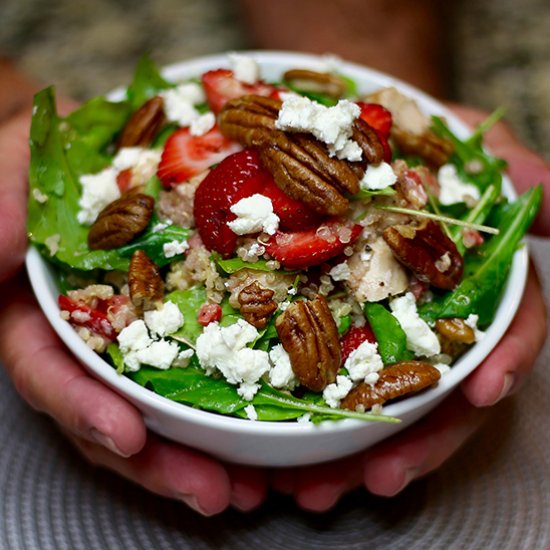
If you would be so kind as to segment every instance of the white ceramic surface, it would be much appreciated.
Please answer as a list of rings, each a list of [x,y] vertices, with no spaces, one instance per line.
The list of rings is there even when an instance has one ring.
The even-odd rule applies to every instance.
[[[508,284],[495,320],[482,340],[466,353],[440,381],[437,387],[383,408],[386,414],[400,418],[401,424],[373,423],[351,420],[324,423],[320,425],[291,423],[257,422],[222,416],[198,410],[176,403],[157,395],[122,376],[86,346],[69,324],[60,318],[57,297],[58,293],[52,270],[32,246],[26,257],[27,268],[33,289],[47,318],[65,344],[91,373],[132,402],[142,411],[147,424],[152,430],[173,440],[202,450],[227,460],[244,464],[271,466],[290,466],[310,464],[336,459],[360,451],[403,429],[431,410],[483,361],[505,332],[517,310],[524,288],[528,264],[527,247],[522,247],[515,256]],[[463,138],[469,134],[468,128],[439,103],[413,87],[384,74],[350,63],[342,63],[341,72],[356,80],[360,93],[367,93],[386,86],[396,86],[405,94],[415,99],[425,113],[445,116],[452,130]],[[259,52],[250,52],[262,66],[262,76],[267,80],[277,80],[287,68],[302,68],[323,69],[325,60],[317,56],[284,52]],[[167,67],[163,72],[168,79],[176,81],[198,76],[206,70],[230,65],[227,56],[223,54],[198,59]],[[505,178],[504,191],[510,198],[515,196],[510,181]],[[111,98],[121,97],[122,92],[118,90],[112,93]]]

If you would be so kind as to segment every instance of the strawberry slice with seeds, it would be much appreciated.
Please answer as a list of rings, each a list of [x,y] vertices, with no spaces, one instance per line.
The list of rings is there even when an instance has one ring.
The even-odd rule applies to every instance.
[[[367,103],[359,101],[357,103],[361,110],[360,117],[381,135],[387,139],[390,133],[392,124],[392,116],[391,112],[381,105],[376,103]]]
[[[214,113],[218,113],[226,102],[232,99],[240,97],[244,95],[252,94],[264,96],[270,96],[277,89],[272,86],[261,81],[254,84],[248,84],[240,81],[235,78],[233,71],[226,69],[217,69],[206,72],[202,76],[202,82],[209,106]]]
[[[229,155],[241,149],[240,145],[232,141],[221,133],[217,125],[205,134],[197,137],[191,134],[189,128],[182,128],[175,131],[166,141],[157,172],[157,175],[165,187],[172,187],[193,177],[219,162]]]
[[[376,339],[372,330],[368,324],[367,324],[362,327],[353,326],[344,334],[340,340],[342,363],[344,363],[351,353],[360,346],[363,342],[368,341],[372,343],[376,343]]]
[[[351,225],[338,219],[331,219],[317,227],[295,232],[287,232],[277,231],[266,244],[266,251],[284,267],[290,269],[304,269],[311,266],[318,265],[330,259],[343,253],[345,249],[358,237],[362,230],[362,226],[355,224]]]
[[[274,213],[280,218],[280,228],[292,231],[297,231],[319,226],[321,219],[319,215],[310,209],[300,201],[290,197],[281,189],[277,185],[273,179],[269,178],[261,192],[261,194],[271,199]]]
[[[270,174],[260,167],[257,151],[246,149],[226,158],[211,170],[196,190],[194,202],[194,214],[196,226],[204,245],[210,250],[214,250],[226,257],[230,256],[235,249],[238,237],[228,226],[226,222],[234,220],[236,216],[230,211],[230,207],[242,199],[261,192],[271,178]]]

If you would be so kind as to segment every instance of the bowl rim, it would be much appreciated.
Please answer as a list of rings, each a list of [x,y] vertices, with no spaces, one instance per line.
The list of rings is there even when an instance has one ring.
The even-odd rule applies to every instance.
[[[95,352],[89,348],[67,321],[61,319],[53,282],[53,268],[31,243],[28,249],[25,262],[32,288],[43,312],[59,337],[86,369],[113,389],[146,409],[158,409],[164,414],[199,426],[210,427],[214,425],[223,431],[254,435],[302,437],[308,433],[323,431],[336,431],[362,429],[366,426],[380,423],[353,419],[323,422],[319,424],[295,422],[253,421],[202,410],[170,400],[149,390],[119,373]],[[491,352],[507,330],[520,304],[527,278],[528,264],[528,250],[525,242],[515,253],[506,286],[493,322],[485,332],[485,336],[463,355],[439,381],[437,386],[398,402],[384,406],[383,414],[399,418],[448,393],[480,365]],[[352,78],[369,81],[377,87],[394,86],[418,102],[422,110],[445,117],[452,130],[463,137],[469,135],[471,129],[441,103],[406,82],[371,68],[341,60],[340,65],[342,72]],[[313,68],[322,68],[326,62],[326,56],[283,51],[247,50],[240,53],[254,57],[262,67],[268,66],[295,67],[301,63]],[[162,69],[163,76],[169,80],[176,81],[199,75],[207,69],[230,66],[227,52],[195,58],[168,65]],[[503,174],[503,194],[512,199],[517,196],[509,178]],[[120,100],[125,88],[118,88],[106,95],[110,100]]]

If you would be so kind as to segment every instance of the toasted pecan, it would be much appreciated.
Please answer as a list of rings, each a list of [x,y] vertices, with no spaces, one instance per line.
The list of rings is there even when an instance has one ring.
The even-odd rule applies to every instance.
[[[128,281],[130,296],[131,300],[137,311],[141,313],[155,308],[157,303],[161,302],[164,294],[164,284],[158,267],[147,255],[143,250],[136,250],[133,254],[130,263],[128,274]]]
[[[420,281],[429,283],[438,288],[449,290],[454,289],[460,281],[463,271],[463,260],[454,243],[444,232],[438,222],[424,219],[418,226],[408,225],[395,225],[384,230],[383,236],[398,260],[404,265],[409,268]]]
[[[146,147],[150,144],[165,121],[164,108],[164,100],[159,96],[154,96],[143,104],[139,109],[135,111],[126,124],[117,142],[117,148],[141,146]]]
[[[335,98],[340,98],[346,93],[347,85],[345,81],[340,77],[331,73],[314,71],[307,69],[292,69],[285,72],[283,76],[283,80],[295,88],[304,92],[320,93]]]
[[[323,296],[318,295],[313,301],[299,300],[291,304],[277,319],[275,323],[277,332],[282,345],[289,355],[293,372],[301,384],[313,391],[320,392],[329,384],[334,382],[341,363],[341,353],[337,328],[326,300]]]
[[[353,388],[341,402],[340,407],[345,409],[354,410],[360,409],[369,410],[372,406],[382,404],[389,400],[420,391],[433,385],[438,381],[441,375],[438,369],[428,363],[417,361],[404,361],[386,367],[380,371],[378,381],[373,385],[364,382]]]
[[[128,243],[146,228],[153,214],[154,202],[153,197],[140,193],[127,193],[120,198],[107,205],[100,213],[90,229],[88,236],[88,245],[91,250],[118,248]]]
[[[259,329],[265,328],[270,318],[277,308],[277,304],[273,299],[274,291],[260,286],[256,280],[239,291],[238,300],[240,307],[240,312],[248,323]]]

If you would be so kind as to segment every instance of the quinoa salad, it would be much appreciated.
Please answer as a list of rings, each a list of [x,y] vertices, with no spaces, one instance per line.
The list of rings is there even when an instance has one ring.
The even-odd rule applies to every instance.
[[[184,81],[170,82],[148,57],[142,58],[120,102],[97,96],[64,118],[58,115],[52,86],[36,94],[32,118],[28,229],[30,241],[56,269],[60,314],[87,344],[123,375],[166,398],[207,411],[250,420],[316,422],[346,418],[397,421],[385,415],[382,406],[437,385],[458,358],[481,339],[495,317],[515,253],[540,206],[542,191],[540,184],[512,201],[502,195],[502,176],[506,164],[483,149],[483,135],[502,115],[497,111],[463,140],[452,132],[443,117],[425,115],[414,101],[392,86],[364,93],[332,57],[323,70],[291,66],[274,81],[267,81],[253,54],[229,53],[225,64]]]

